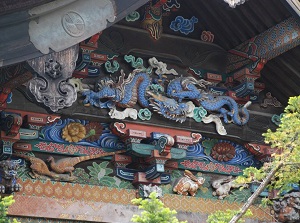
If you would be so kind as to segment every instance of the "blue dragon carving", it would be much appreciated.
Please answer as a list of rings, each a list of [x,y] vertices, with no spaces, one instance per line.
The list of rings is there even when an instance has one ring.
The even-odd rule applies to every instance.
[[[182,122],[186,120],[187,115],[190,111],[189,103],[182,102],[182,100],[192,100],[200,105],[208,111],[214,112],[218,112],[220,116],[224,118],[224,122],[227,123],[232,122],[238,125],[243,125],[247,123],[249,119],[249,113],[246,108],[252,103],[250,101],[240,110],[235,100],[228,96],[216,96],[205,91],[206,86],[211,83],[202,79],[198,80],[192,77],[181,77],[173,79],[168,85],[166,91],[166,95],[159,94],[152,91],[149,87],[151,85],[152,81],[148,74],[143,72],[140,70],[135,70],[125,79],[124,71],[121,71],[121,75],[117,83],[112,80],[103,80],[98,83],[98,91],[96,92],[90,90],[83,92],[85,105],[89,103],[100,108],[99,104],[100,100],[105,98],[110,100],[117,106],[124,108],[133,107],[137,102],[144,107],[151,107],[157,112],[166,118],[177,121]]]
[[[149,107],[149,103],[146,97],[146,88],[150,85],[151,81],[150,77],[145,73],[139,71],[141,70],[135,70],[131,73],[129,75],[127,79],[125,79],[125,74],[121,69],[121,74],[117,83],[111,80],[104,79],[98,83],[98,93],[90,90],[82,92],[82,95],[86,97],[83,103],[86,104],[90,103],[90,104],[100,108],[100,99],[106,98],[111,100],[118,106],[124,108],[133,107],[138,101],[141,106],[145,107]]]
[[[195,100],[205,109],[208,111],[217,111],[223,116],[225,124],[226,123],[232,122],[238,125],[243,125],[247,123],[249,119],[249,113],[247,108],[251,103],[250,101],[245,104],[240,110],[235,100],[228,96],[217,96],[199,89],[196,86],[204,87],[210,83],[204,80],[199,80],[199,81],[192,77],[185,78],[183,77],[174,79],[170,82],[167,88],[167,96],[173,98],[177,98],[180,102],[184,99]],[[230,118],[231,120],[227,119]]]

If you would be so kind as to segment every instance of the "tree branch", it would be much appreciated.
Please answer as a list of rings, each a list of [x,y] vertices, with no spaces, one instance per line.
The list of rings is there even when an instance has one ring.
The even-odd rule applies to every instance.
[[[237,214],[231,219],[229,223],[237,223],[237,222],[246,212],[248,208],[252,205],[255,200],[259,195],[265,188],[275,174],[283,165],[283,161],[281,161],[275,168],[270,171],[266,177],[262,182],[255,192],[249,197],[247,201],[243,206],[238,214]]]

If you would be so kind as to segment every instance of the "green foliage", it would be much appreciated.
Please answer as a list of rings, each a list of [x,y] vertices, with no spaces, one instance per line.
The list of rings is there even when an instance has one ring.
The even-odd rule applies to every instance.
[[[265,178],[267,173],[266,172],[264,168],[256,169],[258,168],[253,167],[249,167],[243,170],[243,175],[237,177],[235,181],[236,183],[241,184],[250,183],[255,181],[256,182],[260,182]]]
[[[14,203],[16,201],[14,200],[12,195],[9,196],[1,198],[0,203],[0,223],[12,223],[10,222],[16,223],[20,223],[17,220],[13,219],[12,221],[7,217],[7,213],[8,207]]]
[[[225,211],[217,211],[212,214],[208,216],[207,223],[226,223],[230,222],[230,221],[234,215],[235,215],[240,212],[236,210],[232,210],[228,209]],[[252,216],[252,212],[249,210],[247,210],[246,214],[243,216],[246,217]],[[238,223],[242,223],[246,221],[242,219],[241,218],[238,222]]]
[[[274,150],[271,161],[265,164],[259,169],[251,167],[245,169],[242,176],[239,176],[236,180],[237,183],[262,182],[263,185],[270,181],[266,179],[272,177],[271,182],[266,186],[270,190],[277,190],[279,194],[284,191],[288,191],[292,188],[291,185],[295,183],[299,185],[300,173],[300,140],[299,136],[300,132],[300,96],[289,98],[288,106],[285,109],[280,121],[279,126],[274,133],[270,129],[265,133],[263,134],[266,143],[271,145]],[[236,214],[242,214],[254,201],[256,197],[250,197],[247,201],[247,205],[240,211],[236,211],[230,210],[226,212],[218,211],[214,214],[210,215],[208,219],[208,223],[225,223],[231,222]],[[271,203],[271,200],[264,198],[261,204],[267,205]],[[228,218],[224,219],[226,215]]]
[[[132,219],[131,220],[132,222],[145,223],[187,223],[187,221],[181,221],[181,222],[174,216],[178,213],[174,210],[170,210],[169,208],[165,208],[163,202],[158,199],[156,194],[157,193],[153,192],[149,195],[149,199],[144,199],[144,200],[141,198],[137,199],[133,199],[131,202],[136,205],[139,205],[139,209],[145,210],[143,211],[142,211],[141,215],[133,215]]]
[[[270,144],[273,149],[274,147],[274,153],[272,156],[272,162],[266,163],[259,169],[252,167],[245,169],[242,177],[238,177],[237,182],[240,183],[249,183],[255,181],[262,181],[270,170],[273,169],[281,163],[283,163],[283,165],[275,174],[271,182],[267,187],[270,190],[275,189],[281,192],[290,190],[293,183],[298,183],[300,178],[300,140],[299,136],[300,132],[300,96],[296,97],[292,97],[289,99],[288,106],[285,108],[284,113],[281,118],[281,122],[275,132],[273,132],[269,129],[266,133],[263,134],[266,143]]]

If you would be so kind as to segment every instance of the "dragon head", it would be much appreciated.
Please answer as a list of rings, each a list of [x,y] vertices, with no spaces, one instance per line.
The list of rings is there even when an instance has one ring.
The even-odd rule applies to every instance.
[[[101,79],[96,85],[97,95],[99,98],[100,99],[104,98],[109,99],[116,99],[117,94],[116,89],[116,84],[112,79],[108,78],[103,78],[105,79]]]
[[[151,91],[147,91],[147,94],[151,96],[150,100],[151,102],[150,107],[151,105],[153,109],[166,118],[177,121],[181,123],[185,121],[188,113],[189,111],[189,107],[187,103],[179,103],[175,100],[173,98],[169,98],[159,94],[152,93]]]
[[[117,95],[116,94],[116,89],[110,87],[110,86],[106,86],[102,88],[98,93],[99,98],[115,99]]]

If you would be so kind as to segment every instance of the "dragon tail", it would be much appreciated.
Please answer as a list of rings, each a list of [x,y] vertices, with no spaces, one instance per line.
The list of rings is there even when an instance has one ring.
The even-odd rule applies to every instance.
[[[235,113],[236,117],[233,119],[234,123],[241,126],[246,124],[249,120],[249,112],[246,108],[250,106],[252,102],[250,101],[249,101],[241,108],[240,112]],[[241,113],[242,115],[238,114]]]

